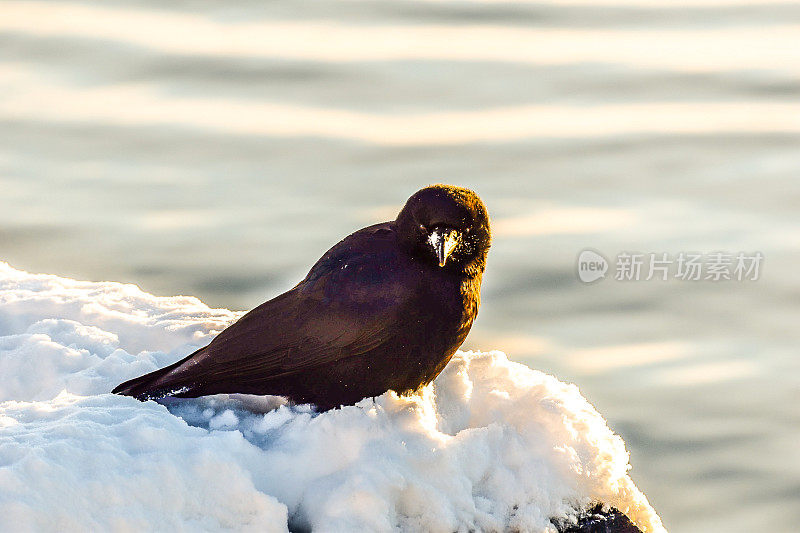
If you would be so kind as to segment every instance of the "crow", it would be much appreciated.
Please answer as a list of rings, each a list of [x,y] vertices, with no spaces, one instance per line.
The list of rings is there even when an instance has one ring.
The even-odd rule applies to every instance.
[[[118,385],[112,392],[145,400],[167,397],[195,397],[224,393],[236,393],[283,396],[296,403],[311,403],[322,411],[349,404],[393,390],[400,394],[412,393],[430,382],[440,373],[466,337],[476,317],[480,301],[480,288],[491,239],[488,213],[481,199],[470,189],[441,184],[425,187],[411,196],[394,221],[376,224],[355,232],[328,250],[296,287],[256,307],[219,334],[211,343],[174,364]]]

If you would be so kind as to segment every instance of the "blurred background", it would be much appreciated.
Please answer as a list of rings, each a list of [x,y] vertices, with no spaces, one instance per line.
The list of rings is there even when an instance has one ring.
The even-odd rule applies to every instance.
[[[511,358],[575,383],[627,442],[637,482],[673,532],[795,531],[800,517],[800,388],[798,384],[800,218],[800,3],[786,0],[527,0],[392,0],[176,2],[105,0],[104,2],[0,2],[0,259],[17,268],[83,279],[125,281],[160,295],[193,294],[211,305],[246,310],[294,285],[326,249],[356,228],[393,218],[408,196],[426,183],[445,182],[475,188],[489,207],[495,230],[479,318],[465,347],[504,350]],[[588,246],[612,259],[620,252],[763,252],[761,279],[747,282],[615,281],[612,276],[588,286],[576,278],[576,256]]]

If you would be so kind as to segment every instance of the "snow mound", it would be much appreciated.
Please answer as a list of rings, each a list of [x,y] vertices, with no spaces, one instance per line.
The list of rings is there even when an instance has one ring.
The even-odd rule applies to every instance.
[[[0,515],[9,529],[42,531],[221,530],[417,531],[556,531],[551,520],[575,520],[579,510],[601,501],[626,513],[644,531],[664,531],[660,520],[628,475],[628,456],[624,444],[574,386],[508,360],[502,352],[458,353],[440,376],[418,396],[400,397],[393,393],[318,415],[307,406],[291,406],[279,398],[234,395],[148,403],[107,393],[120,382],[174,361],[204,344],[240,314],[209,308],[193,297],[156,298],[129,284],[84,282],[23,272],[0,262]]]

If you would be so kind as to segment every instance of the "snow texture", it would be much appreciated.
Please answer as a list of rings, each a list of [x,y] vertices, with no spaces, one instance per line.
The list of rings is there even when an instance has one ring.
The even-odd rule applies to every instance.
[[[393,393],[318,415],[308,406],[290,406],[282,398],[235,395],[145,403],[108,393],[120,382],[174,361],[206,343],[240,314],[208,307],[193,297],[156,297],[128,284],[87,282],[22,272],[0,262],[0,513],[5,531],[216,531],[225,529],[269,531],[305,530],[324,531],[555,531],[550,519],[575,520],[577,510],[599,501],[624,511],[644,532],[664,531],[659,519],[627,474],[628,456],[624,444],[574,386],[508,360],[502,352],[458,353],[434,383],[415,396],[399,397]]]

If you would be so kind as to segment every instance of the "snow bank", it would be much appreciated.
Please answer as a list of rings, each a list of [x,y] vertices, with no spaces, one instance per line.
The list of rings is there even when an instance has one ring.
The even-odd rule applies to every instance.
[[[660,520],[628,476],[628,456],[624,444],[574,386],[510,361],[501,353],[459,353],[436,380],[418,396],[402,398],[392,393],[320,415],[305,406],[290,406],[278,398],[234,395],[170,401],[164,405],[107,394],[121,381],[172,362],[204,344],[239,314],[209,308],[193,297],[155,298],[131,285],[83,282],[22,272],[0,262],[0,515],[11,530],[64,531],[93,530],[247,530],[286,531],[288,527],[326,531],[442,531],[490,530],[555,531],[550,519],[575,520],[576,512],[597,501],[619,508],[644,531],[663,531]]]

